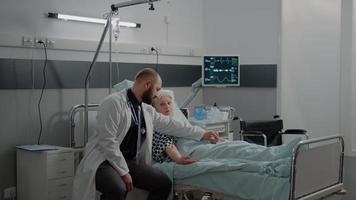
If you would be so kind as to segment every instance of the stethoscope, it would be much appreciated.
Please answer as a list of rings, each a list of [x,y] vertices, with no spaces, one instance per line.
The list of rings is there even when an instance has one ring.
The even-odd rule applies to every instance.
[[[131,101],[130,101],[128,97],[127,96],[127,101],[129,106],[131,110],[132,116],[131,114],[132,118],[133,122],[134,120],[135,125],[137,125],[138,126],[139,134],[144,135],[146,134],[146,129],[141,127],[142,122],[141,121],[141,108],[140,104],[138,107],[138,111],[136,115],[136,110],[133,105]]]
[[[131,102],[129,101],[128,103],[132,114],[131,117],[137,127],[140,127],[140,133],[141,135],[145,135],[146,133],[146,129],[141,127],[141,106],[138,106],[138,110],[137,113],[139,114],[136,114],[135,109]]]
[[[139,164],[140,152],[141,146],[143,141],[141,141],[142,136],[145,136],[146,132],[146,129],[141,127],[141,107],[139,104],[138,109],[137,115],[136,112],[134,111],[136,111],[132,103],[127,96],[127,101],[129,106],[131,110],[132,115],[132,119],[134,122],[136,126],[137,124],[138,130],[137,128],[138,132],[137,146],[136,157],[136,164]]]

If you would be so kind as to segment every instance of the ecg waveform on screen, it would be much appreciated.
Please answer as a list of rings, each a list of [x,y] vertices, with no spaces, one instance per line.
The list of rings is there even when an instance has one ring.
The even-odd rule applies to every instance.
[[[213,84],[221,85],[225,84],[229,85],[229,84],[233,85],[239,83],[239,64],[238,57],[207,57],[204,61],[204,83],[206,84],[210,84],[215,85]]]
[[[237,80],[232,78],[232,79],[227,78],[229,77],[223,77],[222,81],[221,79],[220,81],[219,76],[218,78],[217,76],[212,78],[209,80],[213,82],[217,81],[219,83],[233,83],[237,81]]]

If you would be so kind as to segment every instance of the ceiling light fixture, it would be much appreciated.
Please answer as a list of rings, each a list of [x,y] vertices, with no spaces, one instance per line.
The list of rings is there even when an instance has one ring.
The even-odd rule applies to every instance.
[[[105,25],[107,21],[106,19],[93,18],[89,17],[85,17],[72,15],[68,15],[59,13],[55,13],[49,12],[47,16],[48,18],[52,18],[57,19],[68,21],[73,21],[86,22],[90,23],[103,24]],[[123,27],[134,28],[140,28],[141,26],[141,24],[132,22],[129,22],[119,21],[119,25]]]

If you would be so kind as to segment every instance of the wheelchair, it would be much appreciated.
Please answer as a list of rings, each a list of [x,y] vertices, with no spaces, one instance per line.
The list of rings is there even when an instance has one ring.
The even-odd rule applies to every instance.
[[[240,139],[248,142],[266,146],[277,146],[283,144],[283,135],[299,135],[304,137],[308,139],[307,131],[303,129],[291,129],[283,130],[283,120],[277,115],[271,120],[260,120],[262,121],[254,120],[244,120],[241,118],[239,118],[240,122]]]

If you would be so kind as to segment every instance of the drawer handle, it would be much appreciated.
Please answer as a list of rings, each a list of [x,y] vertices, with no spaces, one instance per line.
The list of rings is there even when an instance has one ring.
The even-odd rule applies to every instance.
[[[60,196],[59,199],[67,199],[67,196]]]
[[[58,174],[66,174],[68,172],[66,171],[62,171],[58,172]]]
[[[67,161],[66,160],[68,159],[63,158],[63,159],[58,160],[61,162]]]
[[[64,187],[68,185],[69,184],[60,184],[59,187]]]

